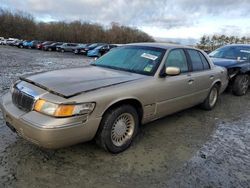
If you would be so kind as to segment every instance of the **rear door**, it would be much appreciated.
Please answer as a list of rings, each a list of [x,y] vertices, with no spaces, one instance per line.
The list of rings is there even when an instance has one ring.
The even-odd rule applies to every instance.
[[[186,52],[188,59],[191,65],[191,70],[190,75],[192,78],[193,91],[195,96],[195,99],[197,103],[202,102],[207,96],[209,92],[209,90],[215,78],[214,72],[211,68],[206,58],[200,51],[193,49],[187,49]]]

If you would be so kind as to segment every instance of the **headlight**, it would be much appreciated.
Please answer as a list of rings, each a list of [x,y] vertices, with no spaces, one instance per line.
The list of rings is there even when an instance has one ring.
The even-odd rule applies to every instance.
[[[34,110],[51,116],[58,117],[68,117],[78,115],[87,114],[91,113],[94,109],[95,105],[95,103],[91,103],[75,104],[56,104],[42,99],[38,99],[40,100],[37,100],[34,106]]]

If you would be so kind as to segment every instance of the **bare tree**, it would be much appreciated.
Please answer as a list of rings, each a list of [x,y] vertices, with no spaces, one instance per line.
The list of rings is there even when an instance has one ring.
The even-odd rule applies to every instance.
[[[59,22],[52,22],[46,23],[42,22],[36,23],[32,15],[24,12],[13,12],[4,9],[0,9],[0,35],[7,38],[12,37],[29,40],[35,39],[39,40],[62,41],[66,42],[89,43],[100,42],[119,43],[142,42],[150,42],[155,40],[146,33],[139,30],[138,29],[120,25],[113,22],[108,29],[104,29],[103,25],[90,23],[80,21],[66,22],[61,21]]]

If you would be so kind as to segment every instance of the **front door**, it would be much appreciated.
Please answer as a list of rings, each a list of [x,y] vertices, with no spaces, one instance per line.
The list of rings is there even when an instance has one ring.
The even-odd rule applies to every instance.
[[[165,67],[178,67],[181,71],[180,75],[174,76],[167,76],[163,78],[159,78],[159,90],[155,92],[157,92],[157,108],[156,113],[158,118],[192,106],[194,102],[193,97],[194,86],[193,85],[193,79],[190,73],[190,68],[188,64],[187,58],[183,49],[172,49],[169,53],[165,63]]]

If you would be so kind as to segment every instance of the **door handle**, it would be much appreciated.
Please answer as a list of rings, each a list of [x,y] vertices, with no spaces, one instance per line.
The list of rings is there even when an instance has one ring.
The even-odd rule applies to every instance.
[[[188,84],[192,85],[191,84],[195,81],[192,79],[191,79],[189,81],[188,79]]]
[[[210,75],[210,78],[211,80],[214,79],[214,75]]]

